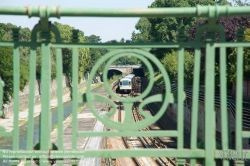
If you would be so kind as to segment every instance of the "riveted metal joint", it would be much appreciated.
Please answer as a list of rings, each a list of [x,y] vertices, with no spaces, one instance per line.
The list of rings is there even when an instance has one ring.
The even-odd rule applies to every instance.
[[[205,39],[207,42],[211,42],[215,41],[216,37],[215,34],[216,33],[212,31],[208,31],[206,34]]]
[[[51,39],[51,32],[49,31],[43,31],[39,34],[41,34],[41,40],[44,41],[50,41]],[[50,22],[49,23],[50,25]]]
[[[244,29],[242,28],[238,28],[240,29],[237,29],[236,35],[237,41],[243,41],[244,39]]]
[[[78,43],[79,39],[78,38],[78,34],[79,30],[72,30],[72,42],[74,43]]]
[[[184,29],[179,29],[181,30],[178,30],[177,40],[180,42],[185,42],[186,41],[186,37]]]
[[[12,31],[13,32],[12,36],[14,41],[18,41],[19,39],[19,28],[13,28]]]

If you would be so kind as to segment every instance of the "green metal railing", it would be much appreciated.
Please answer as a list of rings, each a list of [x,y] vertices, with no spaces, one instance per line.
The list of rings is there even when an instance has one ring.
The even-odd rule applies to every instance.
[[[57,158],[66,158],[65,154],[61,153],[63,149],[63,117],[62,86],[62,48],[72,48],[72,81],[73,85],[72,138],[72,150],[67,151],[76,158],[87,157],[96,157],[107,158],[148,156],[155,157],[176,157],[178,163],[185,161],[185,158],[190,158],[191,165],[195,165],[197,159],[204,159],[204,165],[211,166],[216,164],[215,159],[221,159],[221,153],[229,149],[228,132],[228,126],[226,76],[226,47],[237,47],[237,78],[236,119],[236,143],[237,151],[233,151],[234,153],[242,151],[242,142],[243,138],[250,138],[250,131],[242,131],[242,100],[243,64],[243,47],[250,47],[250,43],[242,41],[243,33],[242,29],[238,31],[237,42],[226,42],[224,29],[215,21],[220,17],[246,15],[250,15],[250,7],[210,6],[202,6],[182,8],[130,9],[82,9],[39,6],[17,7],[10,7],[0,6],[0,15],[26,15],[29,17],[40,17],[40,22],[33,28],[30,42],[19,41],[19,33],[18,29],[13,29],[13,41],[0,41],[0,47],[4,46],[13,47],[14,112],[14,127],[13,131],[7,132],[4,127],[0,127],[0,137],[13,137],[13,151],[17,157],[21,155],[31,159],[35,155],[39,158],[45,153],[49,154],[49,150],[51,146],[50,136],[51,130],[50,96],[51,70],[50,60],[51,54],[51,48],[56,49],[56,62],[58,95],[58,151],[50,151],[50,156]],[[178,42],[157,43],[103,44],[79,43],[77,37],[77,31],[73,31],[72,43],[62,43],[59,30],[55,25],[49,22],[49,18],[55,17],[59,18],[63,16],[80,17],[204,17],[208,19],[208,22],[200,26],[197,31],[195,41],[190,42],[185,40],[185,35],[180,32]],[[106,77],[103,78],[105,87],[111,96],[123,102],[125,110],[125,118],[124,123],[113,122],[110,117],[116,112],[116,105],[106,97],[91,93],[91,81],[94,77],[95,73],[100,65],[107,61],[103,73],[105,77],[107,75],[108,68],[112,63],[116,59],[127,56],[129,54],[141,60],[149,70],[150,78],[148,86],[144,92],[139,96],[134,98],[122,98],[115,95],[109,87]],[[34,118],[28,118],[27,146],[25,151],[19,150],[19,83],[20,72],[19,57],[19,50],[20,46],[30,47],[29,76],[30,93],[29,94],[29,117],[34,116],[34,92],[36,75],[36,48],[41,47],[42,58],[41,101],[42,109],[40,123],[42,124],[40,130],[40,151],[29,152],[33,150]],[[93,66],[87,86],[86,98],[89,106],[96,118],[110,128],[116,129],[117,132],[106,131],[100,132],[78,131],[77,122],[77,115],[78,103],[77,99],[78,71],[78,48],[106,48],[110,50],[106,55],[99,59],[95,66]],[[153,149],[93,150],[77,150],[76,144],[79,137],[92,137],[94,136],[103,136],[107,137],[118,136],[163,136],[176,137],[178,141],[177,149]],[[152,48],[178,48],[178,119],[177,130],[170,130],[138,132],[139,129],[146,127],[156,122],[165,112],[169,103],[173,102],[170,81],[168,74],[158,59],[148,51]],[[195,49],[195,60],[192,99],[192,120],[190,149],[184,149],[183,141],[184,137],[184,104],[183,100],[184,84],[184,50],[191,47]],[[153,79],[154,73],[151,63],[154,63],[159,69],[163,76],[166,89],[165,94],[159,94],[146,98],[141,104],[143,105],[154,102],[163,102],[162,107],[154,117],[140,110],[138,111],[143,115],[145,119],[137,123],[133,123],[131,115],[131,109],[134,102],[146,97],[153,85]],[[201,50],[202,46],[206,48],[205,81],[205,149],[198,149],[197,146],[198,104]],[[216,149],[215,132],[216,127],[215,118],[214,102],[215,86],[215,48],[220,48],[220,84],[221,126],[222,150]],[[114,108],[104,116],[100,116],[93,106],[93,100],[99,100],[110,104]],[[0,79],[0,107],[1,109],[4,84]],[[56,37],[56,43],[50,43],[50,32],[54,33]],[[216,42],[214,36],[214,32],[218,32],[220,36],[220,41]],[[205,41],[201,43],[201,37],[204,30],[207,33]],[[48,165],[45,158],[40,158],[41,166]],[[41,42],[37,42],[36,37],[38,32],[41,32]],[[5,151],[0,149],[0,158],[4,158]],[[250,159],[250,151],[247,151],[245,158]],[[229,160],[223,160],[223,165],[229,165]],[[244,165],[244,162],[237,160],[237,165]],[[241,152],[239,157],[243,157]]]

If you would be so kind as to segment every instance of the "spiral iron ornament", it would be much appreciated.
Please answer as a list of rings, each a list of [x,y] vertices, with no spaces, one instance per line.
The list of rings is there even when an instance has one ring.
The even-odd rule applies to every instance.
[[[102,58],[97,61],[96,65],[92,68],[87,86],[86,96],[88,105],[95,117],[105,125],[110,128],[112,128],[121,131],[133,131],[141,129],[151,125],[157,121],[163,115],[166,110],[168,105],[172,100],[171,88],[170,83],[169,77],[165,69],[159,60],[153,55],[147,51],[142,49],[120,49],[111,51],[103,56]],[[116,60],[127,55],[140,59],[147,67],[150,74],[149,78],[149,82],[147,87],[144,92],[140,95],[132,98],[130,97],[123,98],[114,93],[110,87],[108,83],[107,75],[109,66]],[[105,96],[95,93],[91,93],[91,81],[94,77],[96,72],[100,65],[104,63],[106,62],[103,73],[104,86],[107,91],[109,95],[123,103],[125,114],[124,123],[116,122],[109,118],[114,115],[117,110],[115,103]],[[153,86],[154,82],[154,71],[152,66],[148,59],[149,59],[158,67],[160,72],[162,73],[166,89],[164,94],[158,94],[148,97],[147,96],[150,92]],[[108,103],[112,107],[111,111],[103,115],[99,115],[96,109],[94,108],[93,101],[102,101]],[[142,108],[146,105],[155,102],[163,102],[162,106],[156,115],[152,116],[150,113],[144,112]],[[138,110],[140,114],[145,118],[137,123],[132,120],[132,109],[134,102],[141,100],[143,98],[143,102],[139,106]]]

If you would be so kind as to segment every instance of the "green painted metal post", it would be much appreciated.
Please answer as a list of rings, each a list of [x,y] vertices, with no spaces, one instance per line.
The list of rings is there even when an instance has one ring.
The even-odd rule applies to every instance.
[[[235,135],[236,143],[235,150],[240,150],[241,152],[243,148],[242,147],[242,111],[243,113],[242,106],[243,88],[243,57],[244,59],[243,51],[243,47],[238,47],[237,50],[237,67],[236,86],[236,120]],[[242,29],[238,29],[237,34],[237,39],[238,41],[242,41],[243,40],[244,30]],[[244,164],[244,162],[236,160],[235,163],[236,166],[243,166]]]
[[[51,131],[51,122],[50,101],[50,92],[51,86],[50,88],[51,80],[51,62],[50,43],[51,35],[49,31],[45,30],[41,32],[41,38],[42,42],[41,45],[42,59],[42,63],[41,90],[42,94],[41,95],[42,97],[41,102],[42,104],[40,118],[40,150],[45,151],[47,151],[52,148],[51,145],[50,137]],[[41,161],[40,166],[46,166],[48,163],[45,162],[48,160],[43,158],[39,160]]]
[[[35,47],[31,47],[30,54],[30,73],[29,91],[30,89],[29,96],[29,116],[28,123],[27,140],[27,146],[26,144],[27,150],[32,150],[33,148],[33,144],[34,126],[34,118],[31,118],[33,117],[34,117],[34,111],[35,97],[35,93],[34,88],[35,90],[36,71],[36,49]],[[26,160],[28,161],[26,165],[27,166],[31,165],[29,159]]]
[[[197,138],[198,120],[199,102],[199,94],[200,70],[200,66],[201,52],[200,48],[195,48],[195,52],[194,69],[193,86],[193,91],[192,106],[192,110],[191,133],[191,149],[197,149]],[[196,162],[196,159],[191,159],[190,164],[192,165],[190,166],[195,166]]]
[[[76,48],[73,49],[72,62],[72,90],[73,106],[72,111],[73,115],[72,124],[73,122],[72,135],[72,149],[76,150],[77,146],[77,116],[78,110],[77,112],[78,106],[77,98],[78,80],[78,49]]]
[[[77,116],[78,112],[78,102],[77,98],[78,82],[79,62],[79,52],[77,47],[73,48],[72,61],[72,96],[73,100],[72,113],[72,150],[77,150],[77,146],[78,138],[77,134],[78,130],[78,120]],[[77,43],[78,41],[78,30],[73,30],[72,41],[73,43]],[[74,164],[72,164],[72,166],[77,166]],[[72,160],[74,160],[73,158]]]
[[[221,87],[220,85],[221,103],[221,128],[222,132],[221,133],[222,143],[222,147],[223,151],[225,151],[229,148],[228,133],[228,118],[227,101],[227,95],[226,70],[226,49],[225,47],[221,47],[220,50],[220,81]],[[227,160],[223,160],[223,166],[229,166],[229,161]]]
[[[63,145],[64,137],[61,136],[64,134],[63,129],[63,114],[64,116],[63,107],[63,96],[62,79],[62,72],[63,74],[62,65],[62,50],[60,49],[56,49],[56,64],[57,84],[58,89],[57,90],[58,109],[58,137],[57,135],[58,141],[58,149],[59,151],[63,151]],[[57,164],[60,166],[63,166],[63,163],[61,162]]]
[[[182,47],[181,43],[185,41],[186,39],[186,37],[182,28],[181,30],[179,30],[178,38],[178,42],[180,42],[180,48],[178,50],[178,100],[178,104],[177,109],[178,107],[177,116],[177,123],[178,121],[177,129],[179,134],[177,140],[177,146],[178,150],[182,150],[184,147],[184,102],[183,98],[184,86],[184,58],[185,60],[184,51],[184,47]],[[186,163],[185,159],[180,158],[176,159],[177,166],[182,166]]]
[[[13,39],[15,43],[14,45],[13,52],[13,78],[14,82],[13,86],[14,92],[14,115],[13,138],[13,150],[18,150],[19,148],[19,95],[20,77],[20,66],[19,47],[18,43],[19,37],[19,29],[13,29]],[[17,165],[17,163],[12,163],[12,165]]]
[[[215,38],[215,33],[213,32],[207,32],[206,41],[206,61],[205,76],[206,74],[205,81],[205,148],[206,152],[205,157],[205,165],[210,166],[215,166],[214,154],[215,146],[215,132],[216,128],[215,123],[215,116],[214,101],[214,97],[215,85],[214,87],[215,81],[214,77],[215,63],[215,49],[213,45],[213,42]]]

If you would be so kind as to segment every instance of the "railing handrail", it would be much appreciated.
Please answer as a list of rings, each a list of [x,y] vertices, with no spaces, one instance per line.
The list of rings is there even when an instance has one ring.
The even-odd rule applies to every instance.
[[[55,17],[59,18],[62,16],[72,16],[77,17],[75,16],[94,17],[205,17],[209,18],[222,17],[235,16],[250,15],[250,7],[248,6],[233,7],[228,5],[222,6],[210,6],[212,5],[204,6],[198,5],[195,7],[181,7],[157,8],[135,9],[100,9],[78,8],[61,8],[58,6],[32,6],[28,5],[30,6],[24,7],[0,6],[0,15],[26,15],[29,17],[35,17],[48,18]]]

